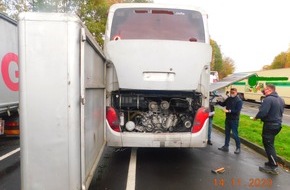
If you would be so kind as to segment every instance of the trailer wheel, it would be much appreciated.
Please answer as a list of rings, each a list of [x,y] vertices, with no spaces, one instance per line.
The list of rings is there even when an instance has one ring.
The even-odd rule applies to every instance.
[[[241,99],[242,100],[244,101],[245,100],[244,95],[243,93],[238,93],[238,95]]]

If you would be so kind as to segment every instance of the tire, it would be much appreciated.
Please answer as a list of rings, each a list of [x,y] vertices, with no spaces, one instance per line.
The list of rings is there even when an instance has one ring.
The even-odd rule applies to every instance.
[[[240,99],[244,101],[245,100],[244,95],[243,93],[238,93],[238,95],[240,98]]]

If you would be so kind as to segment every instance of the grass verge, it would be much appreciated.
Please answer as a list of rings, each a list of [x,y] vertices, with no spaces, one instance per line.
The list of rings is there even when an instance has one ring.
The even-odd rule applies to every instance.
[[[250,117],[246,115],[241,114],[240,118],[239,127],[239,136],[249,141],[262,147],[263,147],[261,133],[262,135],[262,127],[263,123],[259,120],[255,121],[250,119]],[[288,161],[290,161],[290,127],[285,125],[282,125],[282,129],[280,133],[276,136],[275,141],[275,146],[277,154],[278,155],[282,157]],[[224,129],[225,127],[224,123],[225,119],[225,114],[222,109],[221,109],[217,107],[215,109],[215,115],[213,119],[213,123],[218,126]]]

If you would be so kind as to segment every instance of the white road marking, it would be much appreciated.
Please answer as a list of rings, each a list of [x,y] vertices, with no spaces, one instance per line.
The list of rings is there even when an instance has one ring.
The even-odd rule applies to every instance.
[[[137,148],[132,148],[131,151],[130,161],[129,165],[127,181],[126,190],[135,190],[136,171],[136,165],[137,161],[136,163],[137,157]]]
[[[20,151],[20,148],[18,148],[0,157],[0,161],[1,161],[10,156]]]

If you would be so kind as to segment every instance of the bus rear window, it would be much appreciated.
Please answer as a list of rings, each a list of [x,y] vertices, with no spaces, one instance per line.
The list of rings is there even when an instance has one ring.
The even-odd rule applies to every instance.
[[[110,40],[129,39],[147,39],[170,40],[188,41],[199,42],[205,42],[205,37],[204,26],[201,13],[196,11],[191,10],[173,9],[156,9],[151,8],[145,9],[122,8],[115,11],[112,24]]]

